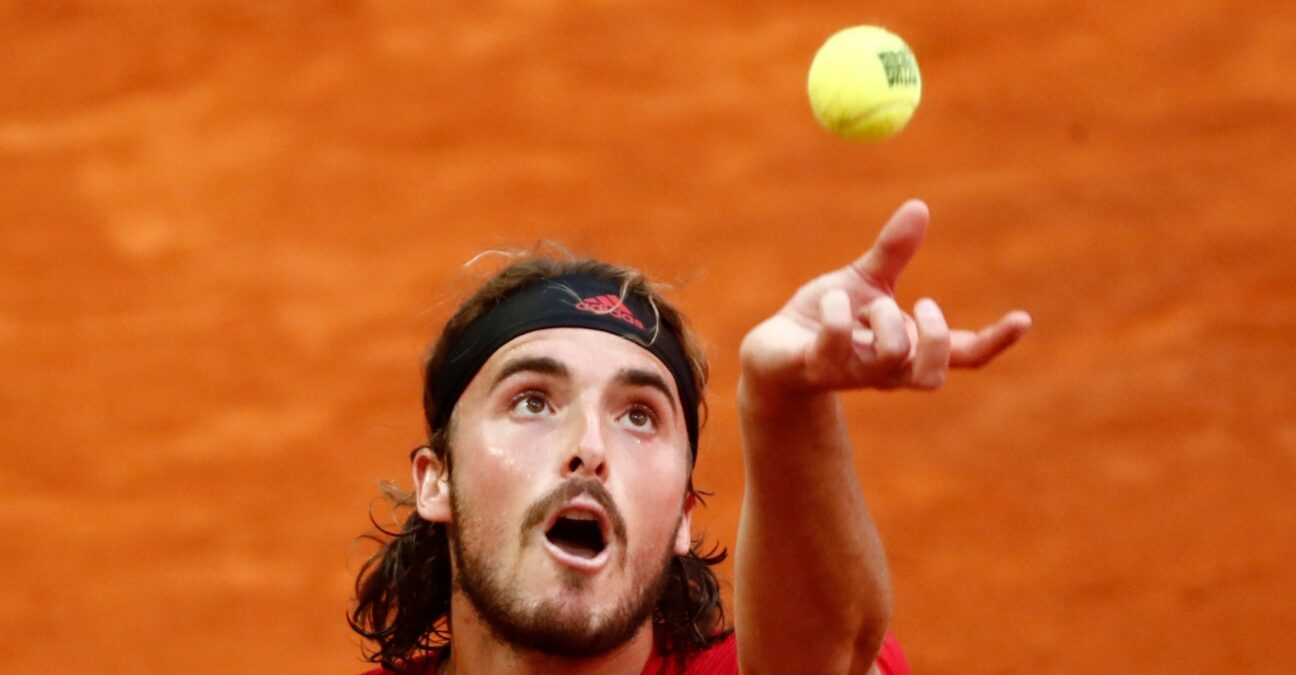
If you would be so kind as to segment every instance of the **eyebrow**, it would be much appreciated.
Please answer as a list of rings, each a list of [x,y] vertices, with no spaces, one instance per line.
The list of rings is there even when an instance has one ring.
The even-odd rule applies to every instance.
[[[664,379],[656,373],[646,370],[634,368],[623,368],[616,376],[615,381],[619,384],[628,386],[653,388],[661,392],[671,404],[672,408],[676,407],[676,399]]]
[[[528,372],[562,378],[569,378],[569,370],[564,364],[550,357],[522,357],[506,363],[495,377],[491,385],[492,390],[503,381],[513,375],[522,372]]]

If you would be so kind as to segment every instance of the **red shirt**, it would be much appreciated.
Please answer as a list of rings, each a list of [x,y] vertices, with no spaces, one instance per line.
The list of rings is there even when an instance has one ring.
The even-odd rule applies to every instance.
[[[653,652],[641,675],[738,675],[738,659],[735,633],[731,633],[723,639],[705,650],[689,657],[681,670],[678,661],[670,656]],[[882,675],[911,675],[899,645],[893,635],[887,632],[877,659],[877,664]]]
[[[738,675],[738,658],[735,634],[731,633],[712,646],[688,657],[681,668],[679,660],[670,655],[653,652],[641,675]],[[911,675],[899,644],[891,633],[887,633],[876,661],[882,675]],[[435,675],[435,662],[438,655],[433,654],[412,664],[411,671],[423,675]],[[382,668],[370,671],[364,675],[391,675]]]

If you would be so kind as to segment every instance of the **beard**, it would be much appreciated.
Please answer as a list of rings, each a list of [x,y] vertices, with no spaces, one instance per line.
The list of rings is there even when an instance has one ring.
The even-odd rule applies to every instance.
[[[666,585],[674,547],[668,542],[662,556],[649,562],[649,568],[639,572],[626,593],[608,611],[584,612],[571,608],[560,596],[527,602],[492,562],[488,546],[479,546],[474,551],[464,542],[475,534],[463,526],[472,524],[472,513],[456,497],[458,492],[451,489],[453,524],[450,534],[451,551],[455,572],[455,585],[463,592],[498,638],[517,649],[566,658],[585,658],[604,654],[630,640],[651,617]],[[625,544],[624,523],[601,483],[593,481],[582,489],[605,506],[621,544]],[[547,512],[545,504],[562,501],[574,491],[570,483],[560,487],[532,506],[522,529],[525,533],[535,514]],[[590,583],[587,576],[571,570],[560,582],[567,588],[580,589]]]

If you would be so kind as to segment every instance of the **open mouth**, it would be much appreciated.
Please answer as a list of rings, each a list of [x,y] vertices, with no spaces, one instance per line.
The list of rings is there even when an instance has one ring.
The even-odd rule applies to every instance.
[[[595,514],[581,510],[570,510],[559,516],[545,534],[546,539],[556,547],[566,553],[582,559],[592,560],[605,550],[607,545],[601,524]]]

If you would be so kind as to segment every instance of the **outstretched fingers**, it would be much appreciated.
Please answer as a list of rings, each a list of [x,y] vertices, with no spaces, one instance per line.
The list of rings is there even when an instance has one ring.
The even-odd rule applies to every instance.
[[[952,332],[951,339],[950,366],[958,368],[978,368],[988,363],[1019,340],[1031,326],[1031,318],[1026,312],[1017,310],[1007,314],[997,322],[977,332],[962,330]]]

